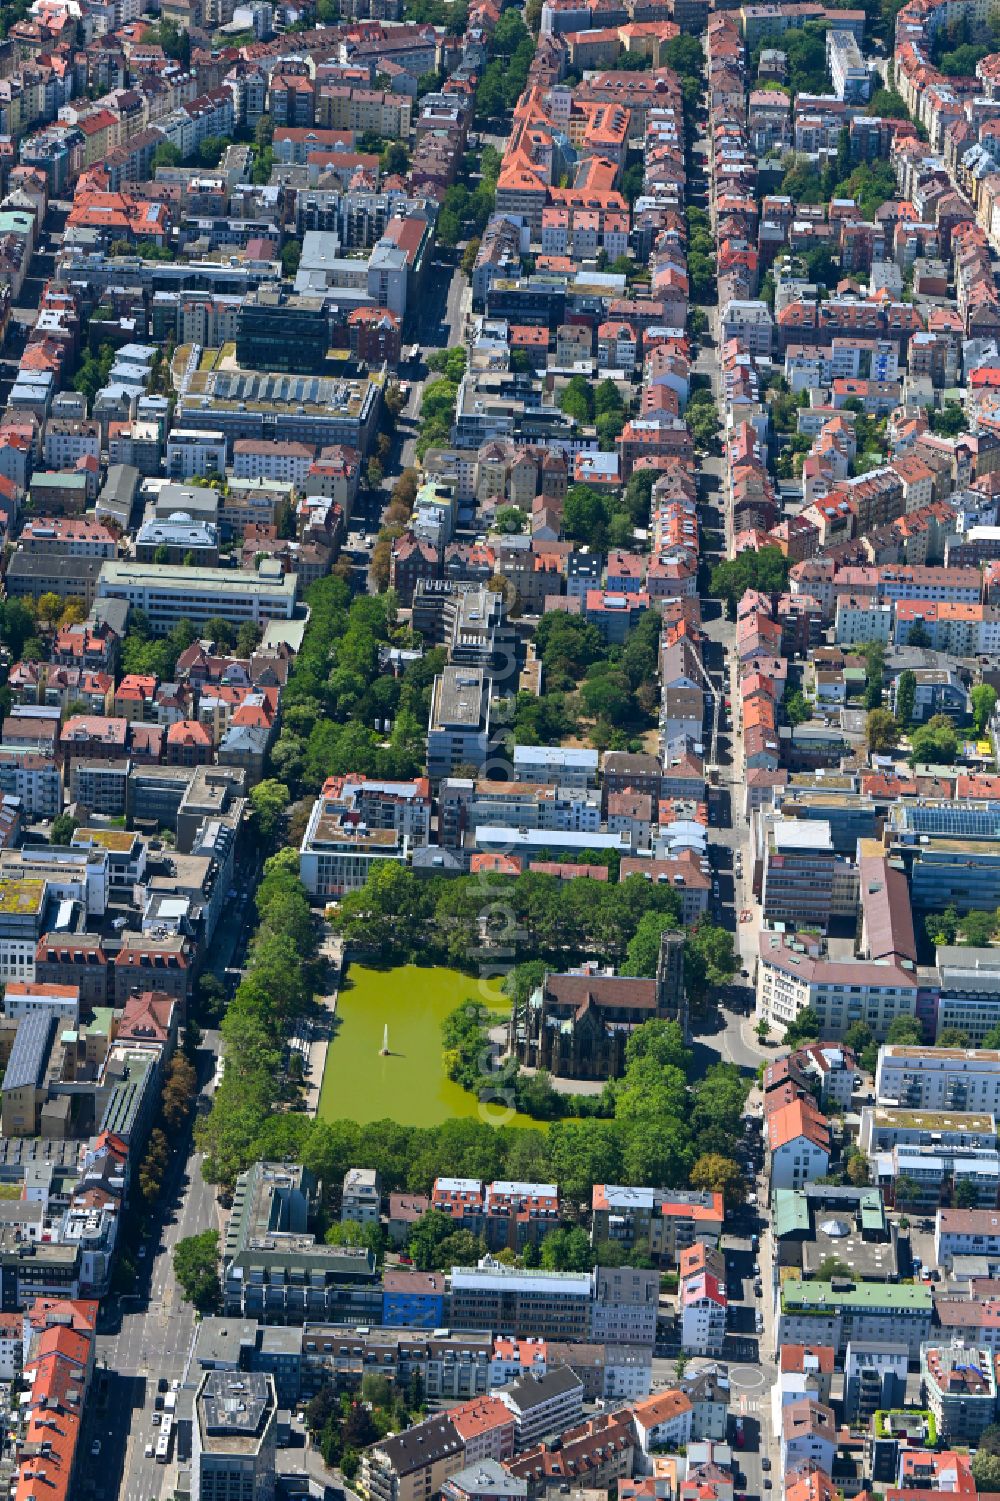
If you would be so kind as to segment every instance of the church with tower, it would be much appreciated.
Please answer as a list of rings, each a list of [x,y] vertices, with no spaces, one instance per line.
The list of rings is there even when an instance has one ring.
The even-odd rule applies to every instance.
[[[601,1080],[623,1076],[627,1039],[636,1028],[653,1018],[678,1021],[687,1037],[688,1018],[684,984],[684,933],[670,930],[662,935],[656,975],[653,979],[606,974],[589,967],[566,973],[547,973],[539,987],[523,1005],[515,1001],[508,1026],[508,1050],[524,1065],[545,1069],[555,1076],[572,1079]]]

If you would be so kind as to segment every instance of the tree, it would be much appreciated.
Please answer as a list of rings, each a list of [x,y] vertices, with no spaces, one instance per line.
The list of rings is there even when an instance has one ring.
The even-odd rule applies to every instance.
[[[190,34],[178,26],[176,22],[168,19],[160,22],[158,29],[158,37],[159,43],[166,55],[180,62],[186,70],[190,61],[191,45]]]
[[[690,1185],[696,1190],[723,1193],[729,1206],[741,1202],[744,1192],[743,1176],[737,1162],[716,1153],[705,1153],[696,1160],[690,1172]]]
[[[986,732],[993,715],[997,700],[997,692],[990,684],[982,683],[972,687],[970,696],[972,700],[974,715],[974,728],[977,734],[981,736]]]
[[[839,1258],[832,1254],[824,1257],[817,1267],[816,1280],[827,1283],[835,1278],[851,1277],[851,1268]]]
[[[614,381],[606,377],[597,387],[594,393],[594,410],[597,415],[602,415],[623,410],[624,405],[622,397],[618,387]]]
[[[662,51],[663,62],[681,75],[699,77],[703,74],[705,60],[700,41],[695,36],[682,34],[668,40]]]
[[[865,659],[866,686],[864,698],[864,708],[869,711],[881,706],[885,665],[885,646],[880,642],[870,642],[857,646],[857,653]]]
[[[968,1179],[964,1179],[955,1184],[954,1195],[954,1206],[961,1209],[971,1209],[977,1207],[979,1199],[978,1191],[974,1183]]]
[[[575,421],[586,424],[593,421],[594,413],[594,398],[591,383],[582,376],[573,376],[566,384],[559,401],[560,410]]]
[[[591,1270],[594,1265],[594,1256],[589,1237],[584,1229],[578,1227],[557,1229],[549,1232],[542,1241],[540,1251],[541,1267],[546,1270],[579,1272]]]
[[[174,144],[165,141],[156,148],[151,159],[151,165],[155,176],[156,169],[160,167],[170,168],[180,165],[183,159],[181,152]]]
[[[643,915],[627,948],[623,972],[629,975],[649,977],[655,976],[660,952],[661,936],[664,931],[678,928],[678,918],[672,913],[651,911]]]
[[[471,277],[481,245],[481,239],[473,236],[468,242],[461,259],[460,268],[465,275]]]
[[[813,1042],[819,1040],[821,1028],[821,1018],[813,1007],[807,1006],[799,1011],[787,1027],[785,1032],[784,1041],[787,1046],[794,1047],[803,1042]]]
[[[62,609],[62,601],[59,595],[52,591],[46,591],[41,594],[38,601],[38,610],[39,618],[46,621],[51,625],[57,621]]]
[[[405,175],[409,167],[409,153],[403,141],[393,141],[388,144],[382,154],[381,163],[382,176]]]
[[[896,686],[896,720],[901,727],[908,728],[912,721],[915,704],[916,688],[916,680],[915,673],[908,669],[901,673]]]
[[[992,943],[997,929],[997,913],[981,911],[973,909],[961,917],[958,940],[963,946],[976,947],[985,947]]]
[[[902,1045],[907,1046],[920,1044],[923,1040],[923,1029],[915,1017],[907,1016],[899,1016],[891,1024],[886,1035],[887,1044],[896,1045]]]
[[[785,695],[783,701],[785,716],[789,725],[793,727],[806,721],[811,717],[812,711],[808,702],[800,690],[796,689]]]
[[[689,338],[695,341],[702,339],[708,330],[709,324],[707,315],[701,307],[692,307],[689,312],[687,322],[687,331]]]
[[[931,942],[936,945],[950,945],[955,943],[959,924],[959,914],[954,904],[949,904],[942,913],[929,913],[924,921],[925,930]]]
[[[732,936],[726,929],[703,919],[689,934],[685,944],[684,967],[685,986],[692,1005],[697,1008],[705,1004],[710,991],[726,985],[739,970],[740,964],[735,952]]]
[[[381,463],[376,457],[372,457],[368,461],[366,468],[366,477],[367,485],[370,490],[376,490],[381,486],[383,477],[383,468]]]
[[[497,510],[494,524],[495,530],[501,534],[515,534],[525,532],[528,520],[526,513],[518,506],[504,506]]]
[[[852,1024],[844,1033],[844,1042],[846,1046],[858,1055],[871,1045],[874,1039],[872,1031],[869,1025],[861,1020]]]
[[[68,600],[64,605],[59,618],[60,628],[83,623],[87,616],[86,606],[79,600]]]
[[[711,593],[725,599],[734,618],[738,601],[747,590],[756,590],[766,594],[782,593],[787,586],[789,562],[777,547],[768,546],[756,551],[745,550],[736,557],[719,564],[713,569],[710,584]]]
[[[167,1072],[161,1097],[161,1106],[164,1119],[171,1132],[176,1133],[184,1123],[191,1111],[197,1092],[197,1078],[193,1065],[183,1053],[177,1052],[173,1056]]]
[[[955,759],[958,745],[958,738],[953,722],[948,716],[937,714],[911,734],[909,759],[912,764],[933,764],[952,765]]]
[[[385,1247],[385,1234],[380,1223],[375,1221],[362,1224],[356,1221],[334,1221],[327,1230],[325,1240],[327,1244],[369,1249],[377,1259],[383,1255]]]
[[[205,623],[203,630],[204,636],[214,642],[217,648],[227,651],[231,650],[235,643],[235,632],[229,621],[222,617],[210,617]]]
[[[609,514],[607,504],[603,497],[586,485],[575,485],[570,487],[565,499],[562,522],[564,534],[571,540],[588,545],[601,552],[607,551]]]
[[[692,1054],[685,1044],[682,1029],[677,1022],[660,1019],[652,1019],[640,1026],[632,1033],[626,1045],[626,1066],[630,1066],[641,1058],[653,1057],[660,1067],[676,1067],[686,1074],[690,1069]]]
[[[964,409],[960,404],[953,401],[946,401],[943,407],[930,411],[930,423],[932,431],[940,436],[955,437],[967,430],[967,420]]]
[[[227,997],[226,988],[216,976],[206,969],[199,978],[196,993],[197,998],[196,1013],[199,1020],[203,1025],[215,1026],[224,1014]]]
[[[942,1028],[936,1039],[935,1046],[942,1048],[967,1048],[969,1044],[969,1037],[967,1032],[957,1027]]]
[[[210,136],[204,138],[199,144],[197,150],[197,159],[200,166],[207,168],[212,168],[218,165],[227,147],[233,143],[228,138],[220,136]]]
[[[919,1196],[919,1186],[913,1178],[906,1174],[902,1174],[896,1179],[895,1188],[895,1208],[912,1207]]]
[[[219,1235],[214,1229],[181,1240],[175,1246],[173,1256],[174,1271],[185,1299],[203,1313],[212,1310],[218,1303],[220,1291],[218,1271]]]
[[[862,1187],[868,1185],[870,1176],[868,1162],[862,1153],[858,1152],[853,1154],[848,1158],[846,1171],[850,1183],[856,1187]]]
[[[54,818],[52,822],[50,841],[53,846],[68,846],[75,831],[79,826],[79,822],[67,813],[61,813]]]
[[[874,708],[868,711],[866,723],[866,741],[869,751],[874,754],[883,754],[891,751],[898,742],[899,734],[899,727],[893,715],[883,708]]]
[[[884,88],[878,88],[873,93],[865,112],[873,117],[890,118],[905,120],[910,120],[909,112],[903,98],[897,91]]]
[[[272,778],[263,780],[250,790],[250,801],[261,838],[265,843],[269,843],[274,837],[280,825],[281,820],[291,800],[289,789],[285,784]]]
[[[417,1268],[423,1271],[438,1269],[438,1253],[440,1245],[451,1235],[453,1227],[451,1219],[439,1210],[428,1210],[410,1229],[407,1242],[407,1250]]]
[[[980,1446],[971,1459],[971,1470],[978,1492],[994,1492],[1000,1489],[1000,1455],[992,1454]]]
[[[704,403],[689,405],[686,415],[688,425],[697,447],[705,451],[711,452],[715,446],[720,426],[719,414],[713,402],[712,404]]]
[[[302,246],[298,239],[291,238],[282,246],[281,255],[282,273],[285,278],[294,279],[298,270],[301,258]]]
[[[246,621],[241,624],[237,633],[235,648],[236,653],[239,658],[249,658],[256,650],[260,643],[261,637],[261,629],[254,621]]]

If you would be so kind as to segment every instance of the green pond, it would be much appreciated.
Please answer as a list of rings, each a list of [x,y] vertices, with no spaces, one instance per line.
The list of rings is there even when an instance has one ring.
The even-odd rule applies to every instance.
[[[360,1123],[389,1118],[403,1125],[433,1126],[452,1118],[482,1116],[492,1124],[539,1126],[529,1117],[482,1105],[446,1076],[443,1066],[440,1027],[445,1017],[464,1001],[480,1002],[496,1012],[498,1022],[505,1018],[510,1006],[497,981],[481,986],[477,979],[447,968],[409,965],[387,971],[350,964],[339,993],[336,1030],[327,1053],[319,1110],[321,1119],[351,1119]],[[381,1056],[385,1025],[388,1029],[389,1056]]]

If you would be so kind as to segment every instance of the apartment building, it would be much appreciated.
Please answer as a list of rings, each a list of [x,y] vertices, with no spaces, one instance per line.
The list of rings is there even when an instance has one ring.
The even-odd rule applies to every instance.
[[[377,1324],[381,1316],[382,1293],[377,1281],[374,1257],[367,1251],[318,1243],[307,1229],[309,1202],[315,1186],[310,1174],[301,1167],[259,1162],[238,1179],[222,1252],[223,1303],[227,1315],[276,1322],[294,1323],[341,1320],[357,1324]]]
[[[517,1450],[526,1449],[547,1435],[561,1433],[583,1417],[584,1386],[580,1379],[567,1364],[541,1373],[529,1372],[495,1393],[497,1400],[505,1405],[513,1415],[515,1428],[515,1446]]]
[[[601,831],[601,796],[599,791],[502,781],[472,781],[468,779],[444,779],[439,794],[439,815],[442,843],[458,845],[465,840],[473,845],[479,825],[511,825],[519,828],[597,834]]]
[[[911,1364],[918,1362],[921,1345],[929,1338],[933,1305],[932,1293],[924,1284],[892,1284],[881,1282],[854,1282],[848,1278],[833,1282],[789,1278],[782,1282],[779,1293],[776,1345],[809,1344],[831,1345],[842,1356],[849,1342],[887,1342],[905,1345]]]
[[[363,887],[373,870],[382,866],[386,861],[404,865],[409,861],[410,847],[408,836],[394,827],[371,827],[355,819],[336,798],[331,799],[321,795],[314,804],[299,851],[299,875],[308,894],[316,900],[328,900]]]
[[[591,1309],[593,1297],[593,1278],[591,1273],[524,1271],[490,1262],[474,1268],[453,1268],[450,1283],[452,1325],[464,1328],[489,1328],[497,1333],[519,1338],[532,1337],[564,1341],[585,1340],[591,1338]]]
[[[520,783],[542,783],[578,789],[596,786],[599,760],[599,752],[585,748],[549,746],[528,746],[514,745],[512,758],[515,780]]]
[[[681,1254],[679,1292],[683,1349],[699,1356],[721,1355],[724,1345],[727,1311],[727,1296],[725,1258],[719,1250],[699,1242]]]
[[[315,449],[308,444],[274,439],[237,439],[233,445],[233,474],[240,479],[262,479],[294,483],[298,488],[304,485],[315,458]]]
[[[81,459],[91,458],[99,462],[101,451],[101,428],[98,422],[86,419],[52,417],[46,425],[43,447],[43,461],[46,468],[55,471],[72,469]]]
[[[965,946],[941,946],[935,951],[940,981],[940,994],[937,1007],[937,1037],[946,1029],[957,1028],[964,1032],[972,1048],[981,1047],[985,1037],[1000,1021],[1000,955],[992,948],[972,948]]]
[[[995,1360],[990,1351],[960,1342],[926,1344],[921,1350],[920,1369],[924,1400],[935,1418],[939,1440],[949,1445],[977,1445],[985,1428],[995,1422],[998,1395]]]
[[[772,1190],[783,1188],[798,1188],[827,1174],[831,1156],[830,1125],[808,1096],[803,1096],[766,1113],[765,1138],[769,1153],[769,1173]]]
[[[44,928],[46,914],[50,903],[50,886],[47,880],[34,877],[8,879],[0,877],[0,981],[34,982],[35,978],[35,952]]]
[[[622,1185],[596,1184],[592,1192],[592,1238],[595,1244],[605,1240],[620,1242],[627,1249],[638,1247],[646,1250],[656,1265],[676,1266],[683,1251],[697,1242],[717,1246],[725,1219],[722,1193],[659,1189]]]
[[[865,1021],[878,1041],[883,1041],[897,1016],[915,1016],[922,991],[921,978],[912,970],[888,963],[820,958],[814,947],[772,932],[760,934],[756,983],[758,1015],[773,1027],[784,1030],[800,1011],[810,1006],[821,1016],[821,1036],[833,1040],[843,1037],[854,1021]]]
[[[237,626],[248,621],[263,627],[273,620],[291,620],[297,597],[297,575],[281,573],[280,565],[262,564],[256,574],[219,568],[187,568],[148,564],[107,562],[102,567],[96,589],[98,599],[120,599],[145,613],[155,634],[165,634],[183,618],[198,626],[213,618],[222,618]]]
[[[1000,1213],[987,1209],[974,1209],[966,1210],[953,1208],[937,1210],[935,1229],[935,1262],[948,1268],[956,1256],[974,1256],[988,1259],[991,1264],[1000,1261]]]
[[[489,756],[490,702],[489,681],[481,668],[448,666],[434,679],[427,737],[427,769],[431,780],[454,775],[458,767],[466,766],[480,768]]]
[[[760,819],[760,837],[764,845],[763,856],[762,899],[764,920],[768,925],[783,924],[826,930],[834,916],[848,915],[856,911],[858,888],[857,869],[835,852],[830,822],[820,819],[810,820],[776,817]]]
[[[950,1048],[936,1049],[918,1046],[887,1045],[880,1049],[875,1079],[876,1103],[884,1108],[903,1107],[910,1110],[957,1111],[991,1115],[1000,1114],[1000,1051]]]
[[[271,1501],[275,1493],[275,1468],[277,1433],[277,1403],[274,1376],[258,1371],[208,1370],[203,1374],[195,1397],[191,1455],[191,1501],[216,1501],[235,1496],[253,1497],[253,1501]]]
[[[204,478],[212,474],[225,475],[228,450],[223,432],[202,431],[176,427],[171,430],[166,443],[166,472],[171,481],[185,483],[194,478]]]
[[[439,1494],[446,1481],[465,1466],[465,1446],[450,1416],[442,1414],[428,1419],[405,1432],[385,1438],[362,1454],[361,1487],[372,1501],[426,1501],[427,1497]]]
[[[593,1299],[591,1315],[590,1338],[599,1343],[651,1346],[655,1343],[658,1306],[659,1274],[653,1270],[629,1268],[612,1268],[596,1267],[593,1276]]]
[[[104,525],[90,518],[74,517],[39,517],[27,519],[18,540],[19,547],[26,553],[46,553],[66,557],[92,557],[111,560],[118,556],[118,544],[115,535]]]

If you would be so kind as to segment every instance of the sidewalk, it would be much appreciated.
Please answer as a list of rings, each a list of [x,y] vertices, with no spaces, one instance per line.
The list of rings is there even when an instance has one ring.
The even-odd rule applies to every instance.
[[[319,951],[336,973],[336,982],[332,990],[324,995],[314,997],[322,1013],[310,1022],[311,1035],[306,1054],[307,1067],[304,1074],[304,1101],[306,1113],[315,1117],[318,1112],[329,1047],[333,1034],[336,1015],[343,961],[343,941],[325,928]]]

